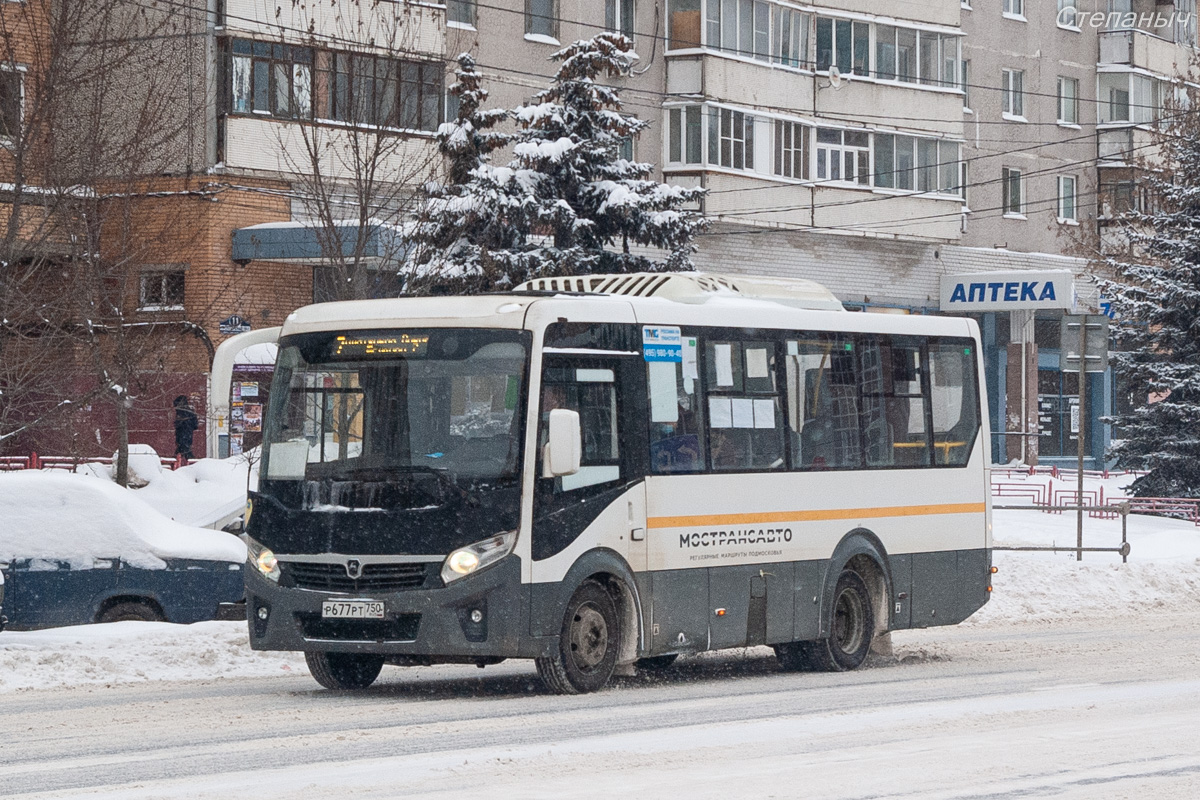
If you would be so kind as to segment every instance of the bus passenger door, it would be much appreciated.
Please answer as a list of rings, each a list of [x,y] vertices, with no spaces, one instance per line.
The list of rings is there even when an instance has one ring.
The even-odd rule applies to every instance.
[[[538,477],[535,490],[532,534],[533,582],[560,581],[575,560],[554,558],[568,550],[581,552],[600,547],[611,549],[628,559],[635,570],[645,561],[645,494],[641,471],[637,465],[639,449],[636,430],[631,429],[631,415],[638,407],[629,388],[637,382],[636,370],[642,363],[634,356],[596,356],[577,353],[545,356],[539,409],[538,458],[546,443],[549,412],[559,407],[579,412],[582,438],[581,465],[576,474],[553,478]]]

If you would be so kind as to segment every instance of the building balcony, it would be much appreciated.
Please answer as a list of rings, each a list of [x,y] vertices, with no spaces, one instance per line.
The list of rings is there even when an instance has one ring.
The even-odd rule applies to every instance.
[[[802,118],[825,117],[833,124],[853,123],[859,119],[865,125],[959,137],[963,130],[962,93],[952,88],[849,75],[831,81],[830,75],[712,51],[691,50],[685,53],[667,55],[667,94],[727,102],[754,108],[767,115],[790,116]]]
[[[261,174],[321,175],[325,179],[348,181],[364,177],[355,173],[355,163],[360,171],[371,169],[375,182],[417,185],[429,178],[430,169],[438,162],[437,146],[431,135],[411,132],[381,133],[359,129],[354,136],[350,125],[285,121],[261,116],[224,116],[224,163],[227,168]],[[377,148],[374,140],[378,135],[389,138]]]
[[[724,222],[791,229],[801,227],[851,235],[951,242],[961,237],[961,200],[954,196],[894,193],[835,183],[778,183],[754,176],[709,171],[703,175],[703,185],[710,191],[704,202],[704,212],[712,218]],[[669,182],[692,185],[696,179],[688,180],[668,174]]]
[[[362,50],[384,54],[389,53],[411,57],[445,58],[446,44],[446,19],[444,6],[410,3],[303,3],[265,4],[256,0],[225,0],[222,24],[230,34],[261,40],[310,46],[314,41],[336,41],[340,49],[356,49],[353,43],[360,43]]]
[[[1194,54],[1192,49],[1160,36],[1140,29],[1115,30],[1099,32],[1099,62],[1100,66],[1119,65],[1142,69],[1167,77],[1174,77],[1187,71]]]

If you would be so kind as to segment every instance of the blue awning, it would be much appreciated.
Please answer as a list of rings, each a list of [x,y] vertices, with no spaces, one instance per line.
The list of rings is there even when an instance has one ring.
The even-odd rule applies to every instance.
[[[232,236],[232,258],[236,263],[257,260],[282,261],[303,261],[309,263],[320,263],[333,259],[339,249],[342,259],[354,256],[361,228],[357,222],[335,223],[329,231],[316,225],[296,222],[279,222],[262,224],[234,230]],[[381,263],[402,261],[409,249],[397,227],[380,223],[369,223],[362,257]]]

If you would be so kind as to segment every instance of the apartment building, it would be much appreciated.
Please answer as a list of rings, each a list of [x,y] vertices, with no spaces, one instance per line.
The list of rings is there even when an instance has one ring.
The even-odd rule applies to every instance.
[[[258,0],[228,0],[216,7],[175,5],[187,34],[161,43],[185,64],[177,149],[156,180],[179,197],[158,197],[147,215],[188,220],[189,233],[138,266],[137,320],[194,322],[204,335],[178,345],[163,363],[202,410],[206,351],[232,331],[274,325],[299,304],[339,296],[337,265],[347,253],[377,269],[368,291],[395,292],[388,267],[404,258],[394,223],[403,217],[405,193],[387,187],[416,184],[438,166],[433,134],[446,115],[452,57],[465,50],[475,56],[495,106],[514,107],[545,86],[557,67],[548,57],[564,44],[608,29],[632,37],[640,60],[617,80],[627,110],[653,123],[628,154],[656,164],[662,179],[709,190],[702,208],[712,221],[694,259],[700,269],[812,278],[826,285],[852,310],[886,313],[971,313],[984,329],[995,459],[1066,459],[1075,453],[1071,419],[1079,385],[1057,369],[1057,330],[1065,305],[1096,309],[1100,299],[1087,277],[1086,247],[1114,213],[1139,201],[1132,156],[1149,150],[1150,129],[1176,94],[1176,77],[1194,59],[1195,1],[1103,0],[899,0],[884,6],[864,0],[448,0],[444,5],[411,3],[279,5]],[[1110,409],[1116,392],[1108,375],[1089,380],[1089,454],[1098,463],[1107,440],[1096,418]],[[133,434],[169,449],[165,408],[143,409]],[[1026,275],[1057,287],[1057,301],[1010,311],[1005,294],[1022,301],[1032,284]],[[4,100],[15,96],[12,68],[0,73],[0,125],[18,125]],[[991,287],[990,303],[951,303],[952,286]]]

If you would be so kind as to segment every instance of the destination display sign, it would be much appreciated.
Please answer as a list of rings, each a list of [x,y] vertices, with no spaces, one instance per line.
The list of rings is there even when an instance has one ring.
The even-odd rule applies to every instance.
[[[333,342],[332,357],[344,359],[379,357],[422,357],[426,354],[430,337],[428,333],[419,334],[395,332],[347,335],[338,335]]]

